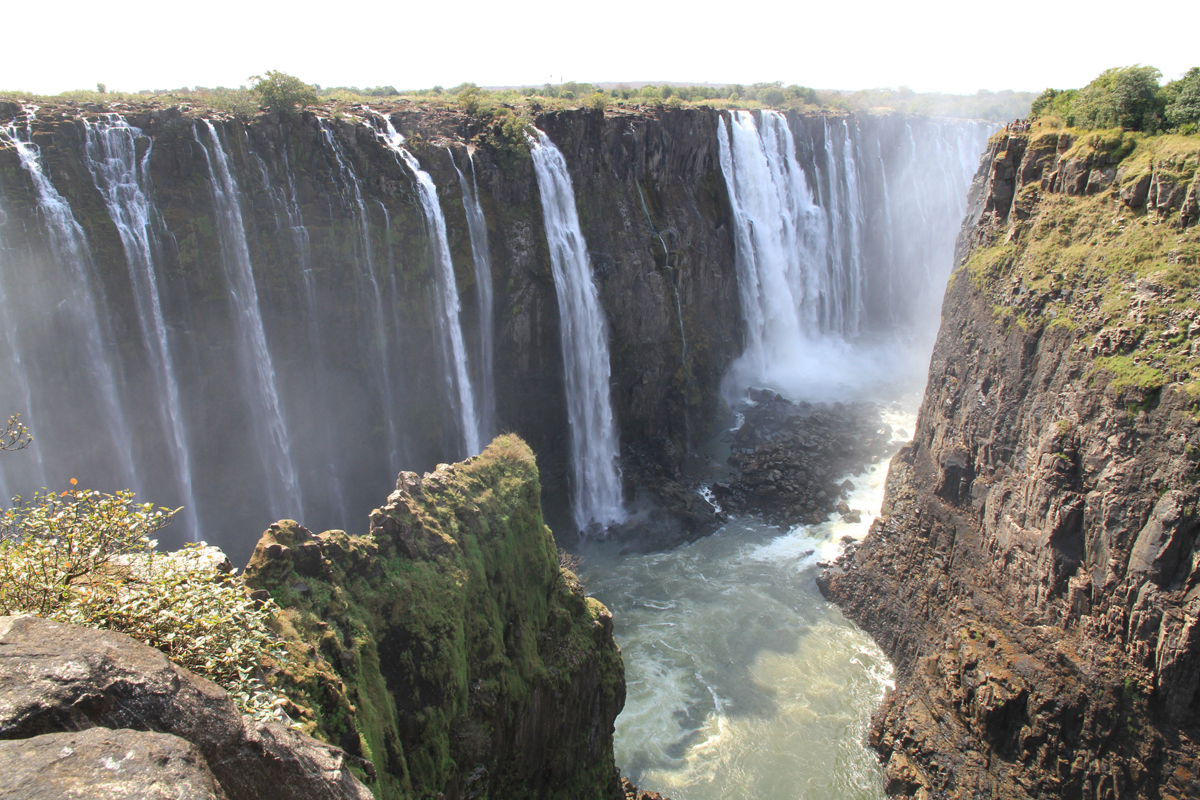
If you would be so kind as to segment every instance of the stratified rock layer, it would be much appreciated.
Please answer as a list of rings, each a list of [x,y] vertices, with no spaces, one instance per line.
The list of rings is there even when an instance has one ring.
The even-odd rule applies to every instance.
[[[386,504],[371,513],[369,533],[357,537],[335,530],[315,535],[291,520],[274,524],[259,542],[246,573],[247,585],[272,595],[284,609],[279,619],[297,659],[279,679],[299,703],[289,710],[318,735],[372,761],[381,797],[612,799],[619,792],[611,747],[615,718],[625,702],[624,670],[612,633],[612,617],[600,603],[585,596],[574,576],[560,569],[553,537],[541,520],[539,476],[532,452],[518,437],[500,436],[480,455],[423,476],[403,472]]]
[[[973,188],[973,207],[962,236],[915,437],[892,461],[884,507],[868,538],[820,579],[821,586],[882,644],[898,666],[898,681],[876,718],[870,739],[887,763],[889,794],[919,797],[1199,797],[1200,553],[1197,548],[1197,404],[1195,280],[1200,244],[1188,198],[1196,189],[1196,139],[1103,133],[1084,138],[1036,128],[1031,134],[995,136]]]

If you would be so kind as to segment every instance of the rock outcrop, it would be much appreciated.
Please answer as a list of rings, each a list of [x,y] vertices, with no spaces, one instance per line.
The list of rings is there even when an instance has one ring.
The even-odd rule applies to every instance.
[[[263,797],[326,800],[370,800],[371,792],[350,772],[356,760],[338,749],[276,723],[262,724],[240,715],[225,690],[169,662],[162,653],[121,634],[23,616],[0,619],[0,795],[37,798],[209,797],[224,800],[255,800]]]
[[[1179,798],[1200,796],[1200,552],[1196,545],[1198,476],[1196,275],[1200,268],[1200,238],[1186,200],[1196,185],[1197,139],[1104,132],[1078,135],[1036,127],[1029,133],[994,136],[975,183],[914,439],[892,459],[883,511],[866,540],[820,577],[820,586],[881,643],[898,666],[898,680],[873,723],[871,741],[887,764],[889,794],[901,797]]]
[[[283,609],[278,619],[296,658],[275,680],[298,701],[288,711],[314,733],[372,762],[379,797],[507,797],[611,800],[619,792],[612,750],[614,720],[625,701],[624,671],[608,610],[585,594],[572,573],[561,570],[553,537],[542,521],[538,472],[530,447],[513,435],[497,438],[482,454],[422,476],[402,472],[386,503],[371,513],[369,530],[358,536],[335,530],[316,535],[291,520],[273,524],[260,540],[245,574],[249,587],[273,596]]]

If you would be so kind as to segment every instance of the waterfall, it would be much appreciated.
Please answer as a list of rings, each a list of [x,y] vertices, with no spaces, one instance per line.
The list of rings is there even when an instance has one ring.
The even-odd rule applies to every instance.
[[[430,175],[421,168],[417,159],[402,146],[403,138],[386,117],[380,117],[386,131],[380,134],[381,140],[402,160],[416,178],[427,228],[433,252],[437,285],[435,296],[437,308],[435,318],[444,349],[448,354],[447,372],[444,377],[447,385],[456,396],[463,442],[463,458],[474,455],[482,451],[480,419],[470,378],[470,371],[461,322],[461,309],[448,240],[444,215],[441,208],[436,187]]]
[[[104,199],[109,216],[119,233],[132,286],[139,327],[153,377],[158,408],[174,468],[178,494],[184,505],[183,519],[191,530],[193,540],[197,540],[201,531],[192,478],[192,461],[176,371],[160,296],[160,277],[155,262],[152,234],[156,212],[151,201],[148,168],[152,145],[149,141],[140,161],[137,155],[137,142],[143,133],[116,115],[111,115],[94,124],[86,122],[86,160],[96,187]]]
[[[275,371],[267,344],[243,221],[238,188],[230,171],[224,145],[211,121],[203,120],[212,148],[205,145],[197,128],[194,136],[205,157],[212,189],[223,261],[234,311],[234,321],[241,355],[254,398],[256,417],[253,421],[259,435],[265,467],[269,476],[268,489],[273,515],[277,518],[302,516],[303,507],[301,491],[291,453],[291,439],[284,418],[277,388]]]
[[[323,139],[332,153],[342,185],[342,199],[355,210],[359,231],[355,261],[356,269],[355,283],[360,302],[367,307],[369,326],[367,349],[373,361],[386,440],[390,471],[396,473],[400,469],[402,445],[400,432],[395,423],[398,398],[393,382],[388,328],[385,322],[383,297],[375,268],[369,222],[359,178],[349,163],[328,121],[322,119],[319,124]]]
[[[12,304],[21,297],[10,298],[8,287],[12,286],[10,260],[12,256],[5,238],[0,235],[0,367],[4,372],[5,379],[0,385],[0,400],[4,405],[0,417],[7,420],[9,414],[18,413],[23,417],[20,422],[35,431],[39,431],[39,419],[33,412],[35,405],[27,367],[22,356],[21,332]],[[35,469],[28,471],[37,486],[48,486],[43,449],[34,445],[27,454],[34,461]],[[13,489],[5,469],[0,469],[0,505],[13,499]],[[0,234],[8,221],[7,214],[0,207]],[[11,462],[12,458],[6,458],[5,466]]]
[[[923,348],[931,345],[937,312],[975,161],[961,154],[982,151],[988,130],[983,124],[919,121],[919,129],[900,117],[789,119],[777,112],[735,112],[718,126],[718,153],[734,216],[735,256],[744,329],[744,349],[726,376],[725,391],[730,400],[748,385],[767,385],[794,397],[814,396],[814,392],[908,378],[907,371],[924,367]],[[891,353],[873,344],[881,334],[901,342]]]
[[[468,157],[471,169],[471,177],[469,185],[463,172],[454,161],[453,152],[446,148],[458,176],[471,244],[476,283],[476,292],[479,314],[480,341],[479,356],[481,383],[479,390],[479,425],[481,441],[489,441],[495,436],[495,405],[494,323],[492,273],[486,222],[479,197],[473,153],[468,149]]]
[[[543,132],[536,130],[529,141],[539,190],[559,310],[572,457],[572,506],[575,523],[582,530],[594,522],[606,526],[624,519],[619,458],[619,441],[610,397],[610,367],[607,324],[600,303],[578,217],[572,185],[562,154]]]
[[[32,142],[31,126],[37,107],[26,108],[26,125],[23,132],[15,121],[0,128],[0,141],[13,145],[36,190],[38,209],[48,231],[53,265],[30,262],[22,272],[15,262],[4,276],[7,336],[14,353],[23,357],[44,347],[54,348],[44,358],[54,366],[14,363],[18,396],[11,407],[25,410],[25,423],[36,422],[34,446],[40,471],[45,479],[45,457],[38,435],[47,443],[66,449],[87,450],[99,445],[98,439],[107,439],[107,462],[116,461],[117,482],[141,492],[140,472],[134,466],[132,438],[122,398],[122,379],[106,301],[84,231],[75,218],[69,203],[56,190],[43,164],[38,146]],[[29,370],[42,370],[60,367],[61,373],[40,381],[42,392],[33,393]],[[73,396],[90,394],[99,398],[99,407],[81,408],[69,401]],[[49,319],[34,319],[16,304],[53,309]],[[36,419],[31,412],[36,405],[53,411]],[[84,386],[76,382],[86,375]],[[9,290],[22,292],[10,297]],[[36,304],[39,295],[45,302]]]
[[[721,165],[733,209],[735,224],[735,258],[743,316],[746,323],[746,344],[737,369],[759,377],[766,375],[773,365],[798,359],[816,312],[815,304],[822,289],[820,277],[799,236],[817,226],[806,226],[806,218],[817,214],[802,171],[795,165],[791,135],[778,113],[764,112],[764,131],[761,136],[751,114],[737,111],[731,119],[731,134],[722,123],[718,131]]]

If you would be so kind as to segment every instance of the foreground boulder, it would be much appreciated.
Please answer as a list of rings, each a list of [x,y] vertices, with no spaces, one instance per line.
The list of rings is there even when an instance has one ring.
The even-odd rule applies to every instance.
[[[163,654],[123,634],[60,623],[30,616],[0,617],[0,795],[51,797],[80,796],[75,788],[92,786],[83,793],[90,797],[207,797],[247,800],[262,798],[308,800],[366,800],[372,794],[352,775],[344,752],[280,725],[256,723],[242,716],[224,689],[169,662]],[[37,785],[37,795],[26,791]]]
[[[83,731],[47,734],[26,739],[0,741],[0,797],[18,797],[27,800],[56,800],[69,797],[126,798],[141,800],[226,800],[227,796],[196,746],[176,736],[140,731],[91,728]]]

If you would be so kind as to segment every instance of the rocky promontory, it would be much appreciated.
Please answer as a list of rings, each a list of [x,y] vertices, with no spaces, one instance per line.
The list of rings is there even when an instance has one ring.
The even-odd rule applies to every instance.
[[[888,794],[899,797],[1092,798],[1200,797],[1200,551],[1197,547],[1200,364],[1197,272],[1200,268],[1196,137],[1112,132],[1079,133],[1037,125],[1030,130],[993,137],[973,188],[915,436],[892,460],[884,506],[867,539],[822,576],[819,585],[880,642],[896,663],[898,680],[872,724],[871,741],[887,764]]]
[[[370,516],[369,530],[355,536],[338,530],[315,534],[291,520],[272,525],[259,542],[245,574],[248,587],[272,596],[281,607],[279,628],[294,656],[272,679],[295,700],[287,711],[307,730],[374,765],[369,778],[378,797],[513,797],[611,800],[619,791],[612,747],[614,721],[625,700],[624,671],[609,611],[584,593],[574,575],[561,569],[553,537],[542,520],[537,466],[529,446],[513,435],[498,437],[482,454],[424,475],[401,473],[394,492]]]

